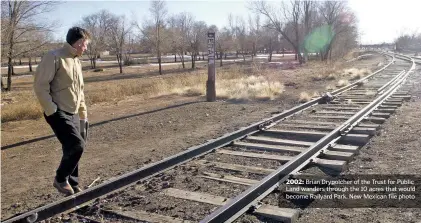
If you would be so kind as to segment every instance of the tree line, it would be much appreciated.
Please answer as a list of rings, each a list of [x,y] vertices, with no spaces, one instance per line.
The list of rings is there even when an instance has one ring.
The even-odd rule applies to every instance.
[[[221,27],[196,20],[192,13],[186,12],[175,14],[169,14],[165,0],[151,1],[147,18],[141,22],[128,19],[125,15],[118,15],[106,10],[100,10],[84,17],[76,25],[86,28],[91,34],[92,40],[86,53],[89,58],[92,69],[96,67],[96,63],[101,52],[108,51],[116,57],[121,73],[124,65],[130,65],[135,59],[130,55],[134,52],[151,53],[155,55],[158,61],[160,74],[162,74],[162,56],[168,54],[174,55],[174,61],[180,60],[183,68],[187,67],[186,55],[189,55],[192,70],[196,66],[195,61],[206,56],[207,48],[207,32],[212,29],[216,34],[216,58],[221,66],[228,53],[234,53],[237,57],[241,56],[245,60],[247,56],[253,58],[259,53],[266,53],[270,63],[273,52],[293,52],[300,63],[307,63],[310,54],[316,54],[318,59],[324,61],[342,57],[350,50],[358,46],[358,40],[357,19],[345,1],[302,1],[294,0],[277,2],[253,1],[246,3],[250,13],[247,17],[230,14],[227,18],[227,26]],[[54,46],[52,36],[53,31],[56,24],[52,22],[41,22],[37,18],[58,6],[59,2],[43,1],[2,1],[1,5],[2,9],[1,23],[2,33],[2,57],[8,59],[8,75],[7,86],[2,86],[2,90],[11,90],[11,77],[13,73],[13,59],[27,57],[31,65],[31,58],[41,55]]]
[[[421,53],[421,34],[413,33],[409,34],[401,34],[395,41],[396,47],[396,51],[401,52],[410,52]]]

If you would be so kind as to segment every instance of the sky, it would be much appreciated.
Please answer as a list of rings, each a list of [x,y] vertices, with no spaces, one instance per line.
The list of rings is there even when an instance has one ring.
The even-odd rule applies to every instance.
[[[393,42],[400,34],[410,32],[416,32],[421,33],[421,1],[417,0],[349,0],[348,4],[355,13],[359,21],[358,25],[361,36],[359,41],[364,44],[368,44],[384,42]],[[105,9],[117,15],[125,15],[127,19],[134,19],[141,23],[149,14],[150,1],[123,1],[119,0],[109,1],[98,0],[92,1],[73,1],[62,2],[55,10],[45,15],[45,18],[58,21],[59,26],[55,32],[55,37],[60,40],[65,40],[65,36],[69,28],[79,22],[83,17]],[[167,0],[167,9],[169,15],[176,14],[183,11],[192,13],[196,20],[200,20],[204,21],[209,25],[213,24],[220,28],[228,25],[228,14],[243,16],[246,20],[251,13],[247,7],[247,1],[237,0],[195,0],[185,1]]]

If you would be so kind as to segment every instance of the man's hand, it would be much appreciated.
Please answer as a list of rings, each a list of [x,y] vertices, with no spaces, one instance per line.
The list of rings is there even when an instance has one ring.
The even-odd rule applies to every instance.
[[[82,137],[85,141],[85,143],[87,142],[88,138],[88,134],[89,124],[88,119],[81,119],[80,122],[80,132]]]

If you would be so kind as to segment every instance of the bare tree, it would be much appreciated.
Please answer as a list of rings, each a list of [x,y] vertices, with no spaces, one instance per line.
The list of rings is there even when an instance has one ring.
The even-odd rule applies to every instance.
[[[91,62],[91,68],[96,69],[96,60],[99,56],[100,52],[106,50],[107,47],[106,42],[106,38],[110,30],[110,25],[112,21],[111,20],[113,16],[108,10],[102,10],[94,14],[83,17],[80,26],[84,27],[90,32],[91,36],[91,42],[88,46],[88,50],[87,54]]]
[[[187,48],[189,45],[189,33],[192,28],[194,21],[193,15],[185,12],[186,13],[182,13],[179,17],[178,22],[181,34],[181,42],[180,46],[181,46],[180,50],[182,61],[182,65],[184,69],[185,67],[185,61],[184,56],[186,53]]]
[[[317,2],[307,0],[299,2],[302,4],[302,15],[304,26],[304,35],[306,38],[309,34],[312,27],[312,21],[314,21],[314,14],[316,14],[316,10]],[[303,48],[304,54],[304,61],[307,62],[308,60],[308,51],[305,47]]]
[[[260,17],[258,13],[253,19],[249,15],[249,19],[250,39],[252,43],[252,60],[254,55],[255,56],[256,56],[258,45],[262,34],[261,31]]]
[[[183,68],[185,68],[185,61],[184,56],[187,50],[187,48],[189,45],[189,33],[192,28],[194,21],[193,15],[189,13],[183,12],[185,13],[180,14],[178,21],[179,26],[181,34],[181,42],[180,47],[181,45],[180,51],[181,55],[182,63]]]
[[[300,19],[301,6],[295,1],[291,1],[289,6],[282,2],[281,9],[276,9],[264,1],[254,1],[250,4],[249,8],[255,12],[263,15],[267,19],[266,26],[267,28],[275,30],[281,34],[284,39],[290,43],[293,47],[298,56],[300,63],[304,62],[302,57],[300,53],[299,31],[298,22]],[[295,36],[288,35],[288,30],[291,30],[291,27],[295,32]]]
[[[171,31],[171,43],[172,41],[171,48],[172,48],[174,53],[179,55],[181,59],[183,69],[184,67],[185,69],[185,61],[184,56],[190,44],[189,45],[188,37],[189,33],[192,28],[192,25],[194,21],[193,17],[191,13],[183,12],[181,13],[171,17],[169,23],[169,28]]]
[[[416,52],[421,52],[421,34],[417,35],[416,31],[412,33],[401,33],[398,37],[394,42],[396,46],[396,50],[399,52],[413,52],[418,53]]]
[[[171,52],[174,54],[174,62],[177,62],[177,54],[178,54],[181,42],[181,33],[177,26],[177,20],[176,16],[173,15],[168,18],[168,31],[170,34],[172,38],[169,40],[170,44],[169,43]]]
[[[15,1],[9,0],[7,1],[2,1],[1,3],[2,37],[2,49],[7,49],[8,67],[8,74],[7,87],[5,90],[9,91],[12,90],[12,74],[14,73],[13,68],[13,60],[20,57],[25,54],[34,50],[47,43],[47,40],[43,40],[38,44],[31,47],[32,48],[19,47],[23,44],[27,43],[30,40],[24,39],[25,35],[29,32],[38,32],[43,33],[50,32],[54,26],[56,22],[44,22],[39,19],[41,15],[52,10],[59,2],[43,1]]]
[[[246,24],[243,18],[241,17],[237,17],[236,24],[238,45],[238,49],[239,49],[243,57],[243,61],[245,61],[245,55],[247,54],[248,36]]]
[[[216,51],[219,52],[220,66],[223,66],[223,57],[225,54],[225,60],[226,58],[227,52],[233,48],[233,38],[230,32],[229,28],[225,27],[220,30],[217,29],[217,27],[215,27],[216,33]]]
[[[338,56],[342,55],[351,48],[356,46],[355,45],[358,34],[358,30],[355,24],[356,18],[347,6],[347,1],[330,1],[316,2],[304,0],[304,1],[293,0],[288,2],[281,2],[281,7],[277,9],[270,5],[264,1],[256,1],[251,3],[249,8],[255,12],[264,15],[267,20],[266,23],[267,28],[275,30],[281,34],[283,39],[287,41],[292,46],[296,53],[296,58],[303,64],[308,58],[308,51],[306,43],[312,43],[305,40],[311,35],[310,32],[313,27],[320,26],[316,31],[324,36],[324,42],[317,43],[319,48],[315,51],[320,51],[322,60],[326,60],[332,58],[333,46],[346,46],[335,50]],[[304,50],[304,57],[300,54]],[[302,48],[303,44],[306,47]]]
[[[332,53],[332,49],[337,39],[341,35],[346,35],[346,33],[351,33],[356,30],[355,21],[356,20],[355,16],[347,7],[346,2],[340,1],[325,1],[319,6],[319,11],[323,18],[325,23],[331,28],[333,32],[332,35],[332,39],[325,50],[322,53],[322,60],[326,60],[330,57],[331,58]]]
[[[32,58],[33,58],[40,54],[44,49],[46,44],[43,44],[43,42],[48,43],[48,42],[52,42],[52,39],[50,33],[30,32],[28,32],[25,38],[28,42],[22,46],[26,49],[25,52],[29,49],[33,49],[35,50],[33,50],[29,51],[23,55],[24,58],[28,58],[28,60],[29,72],[33,72],[32,63]],[[38,47],[40,47],[35,49],[34,48],[38,46]]]
[[[228,16],[228,20],[230,33],[232,37],[232,51],[233,49],[236,53],[236,58],[238,58],[239,51],[238,28],[238,17],[234,18],[234,16],[230,13]]]
[[[195,61],[197,60],[197,56],[201,48],[202,50],[205,45],[206,41],[206,34],[208,29],[206,23],[202,21],[198,21],[193,23],[192,29],[189,30],[188,34],[188,38],[190,45],[191,57],[192,65],[192,69],[196,68],[195,67]]]
[[[252,49],[253,41],[251,35],[252,30],[247,25],[243,17],[239,16],[234,17],[231,13],[228,17],[229,29],[229,33],[230,33],[232,37],[231,38],[232,50],[235,50],[236,54],[236,58],[241,53],[243,57],[243,61],[245,61],[245,55],[250,51],[254,51],[250,49]]]
[[[113,16],[111,20],[109,25],[110,27],[110,32],[109,34],[114,51],[115,51],[120,70],[120,73],[123,73],[122,64],[123,66],[123,57],[122,57],[125,44],[127,41],[127,39],[132,27],[124,20],[126,20],[124,15],[122,16]]]
[[[293,43],[292,43],[294,47],[295,51],[295,60],[299,59],[300,64],[304,62],[304,60],[301,53],[301,49],[300,45],[301,41],[300,34],[301,30],[300,29],[300,23],[302,12],[302,6],[300,2],[301,1],[291,0],[288,5],[286,4],[282,4],[283,9],[283,14],[287,22],[286,29],[291,31],[289,33],[293,35],[289,35],[290,40],[291,39],[295,39]],[[288,35],[288,32],[286,32],[287,34]]]
[[[132,54],[135,50],[136,52],[136,44],[134,35],[132,31],[133,29],[133,24],[135,23],[131,23],[130,25],[131,29],[127,36],[127,43],[125,43],[123,47],[123,51],[125,52],[125,57],[124,61],[125,65],[130,65],[132,61],[131,53]]]
[[[266,27],[264,27],[262,31],[263,33],[262,38],[263,46],[265,50],[269,55],[268,56],[268,62],[270,62],[272,61],[272,57],[273,51],[274,51],[280,46],[279,41],[279,35],[277,31]]]
[[[142,29],[137,23],[136,26],[141,30],[143,38],[145,38],[153,48],[157,56],[158,61],[159,65],[159,72],[162,76],[162,71],[161,58],[164,47],[164,41],[167,39],[165,27],[165,22],[167,14],[166,3],[162,0],[158,0],[156,1],[152,1],[151,6],[149,10],[153,19],[144,23]]]

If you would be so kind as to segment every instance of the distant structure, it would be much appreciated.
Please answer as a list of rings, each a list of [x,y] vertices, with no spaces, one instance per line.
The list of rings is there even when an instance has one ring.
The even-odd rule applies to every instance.
[[[360,45],[360,49],[367,50],[396,50],[396,44],[394,43],[383,43],[379,44],[362,44]]]
[[[421,42],[412,41],[414,42],[399,43],[401,42],[392,43],[372,44],[364,44],[360,45],[360,49],[365,50],[385,50],[394,51],[402,53],[414,53],[419,54],[421,51]]]

